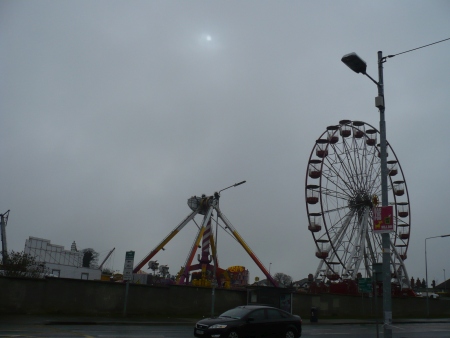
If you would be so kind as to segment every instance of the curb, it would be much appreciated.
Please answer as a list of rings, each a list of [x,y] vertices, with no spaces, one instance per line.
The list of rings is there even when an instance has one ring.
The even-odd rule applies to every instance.
[[[195,322],[180,322],[176,321],[158,322],[150,322],[128,321],[94,321],[96,322],[90,321],[45,321],[42,325],[103,325],[108,326],[112,325],[123,326],[163,326],[168,325],[172,326],[195,325]]]

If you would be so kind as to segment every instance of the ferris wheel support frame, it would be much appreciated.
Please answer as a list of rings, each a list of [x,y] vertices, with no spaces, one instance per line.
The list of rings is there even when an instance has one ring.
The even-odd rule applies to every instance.
[[[334,241],[330,242],[330,247],[329,251],[332,251],[332,255],[328,261],[332,261],[336,255],[334,250],[331,250],[331,248],[337,247],[339,246],[341,242],[346,229],[353,215],[353,213],[346,217],[346,221],[344,222],[344,226],[340,228],[338,233]],[[331,268],[329,266],[325,261],[326,260],[321,260],[317,269],[316,268],[315,279],[317,279],[320,275],[321,270],[322,272],[322,267],[324,262],[327,264],[327,270]]]
[[[362,224],[360,221],[359,233],[358,235],[359,241],[359,245],[355,245],[349,259],[344,271],[346,270],[348,273],[352,266],[354,266],[353,271],[351,275],[352,278],[356,278],[355,274],[359,269],[359,267],[364,256],[365,250],[365,235],[367,232],[367,224],[368,210],[366,209],[364,213]]]
[[[410,282],[408,273],[405,266],[404,262],[400,257],[400,256],[395,248],[394,244],[390,241],[391,248],[393,252],[396,255],[397,259],[394,263],[394,261],[391,256],[390,259],[391,259],[391,263],[394,267],[394,269],[395,273],[399,274],[403,271],[405,275],[404,276],[400,275],[400,278],[397,278],[401,287],[405,285],[410,288]],[[396,269],[396,265],[397,266],[402,267]]]

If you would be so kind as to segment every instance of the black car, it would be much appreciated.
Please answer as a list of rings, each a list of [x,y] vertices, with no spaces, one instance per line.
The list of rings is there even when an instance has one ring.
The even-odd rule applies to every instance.
[[[233,309],[228,310],[217,317],[203,319],[196,323],[193,336],[201,338],[243,338],[250,337],[297,338],[301,336],[301,320],[300,316],[291,314],[282,310],[270,306],[250,305],[245,306],[239,306]]]

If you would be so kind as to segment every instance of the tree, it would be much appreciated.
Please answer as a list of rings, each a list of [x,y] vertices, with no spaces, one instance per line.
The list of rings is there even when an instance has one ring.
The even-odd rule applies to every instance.
[[[421,288],[422,286],[421,282],[419,278],[417,278],[416,285],[417,288]]]
[[[422,279],[422,288],[427,288],[428,287],[425,281],[425,279]]]
[[[414,288],[415,286],[415,284],[414,277],[411,277],[410,284],[411,284],[411,288]]]
[[[43,278],[48,271],[44,264],[41,264],[36,261],[35,257],[25,253],[21,252],[10,251],[6,256],[5,260],[0,262],[0,269],[3,270],[2,275],[10,277],[20,277],[39,278]]]
[[[292,282],[292,277],[286,274],[282,273],[278,272],[280,273],[276,273],[274,276],[275,281],[286,286],[290,285]]]
[[[91,248],[87,248],[80,251],[84,254],[83,255],[82,267],[93,268],[99,267],[98,266],[98,260],[99,254],[93,249]]]
[[[111,269],[107,268],[103,268],[101,272],[103,276],[104,275],[107,275],[112,276],[114,271]]]
[[[156,270],[158,270],[159,264],[157,261],[157,260],[153,261],[150,261],[149,264],[149,268],[153,271],[153,275],[157,274],[156,273]]]

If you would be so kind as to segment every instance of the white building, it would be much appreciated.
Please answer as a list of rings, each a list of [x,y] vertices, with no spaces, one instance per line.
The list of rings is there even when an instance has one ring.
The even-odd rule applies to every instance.
[[[26,241],[24,252],[33,256],[38,263],[44,263],[49,273],[57,277],[66,278],[92,280],[101,280],[101,270],[97,269],[82,267],[83,257],[83,253],[78,251],[74,241],[71,247],[71,250],[65,250],[63,246],[59,245],[51,244],[50,240],[43,239],[30,236]]]

